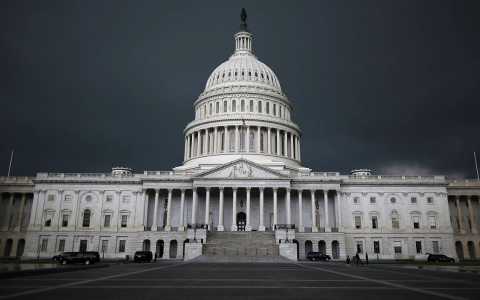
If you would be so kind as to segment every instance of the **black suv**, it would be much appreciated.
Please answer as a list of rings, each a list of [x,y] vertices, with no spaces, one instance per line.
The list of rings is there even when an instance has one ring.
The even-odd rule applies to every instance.
[[[146,262],[150,262],[152,259],[152,252],[150,251],[136,251],[134,255],[134,263],[143,261]]]
[[[64,252],[57,255],[54,255],[52,258],[52,260],[58,260],[62,257],[70,256],[71,253],[74,253],[72,252]]]
[[[90,251],[86,252],[69,252],[63,254],[59,256],[59,260],[60,264],[66,265],[67,264],[83,263],[87,265],[92,264],[93,264],[100,261],[100,254],[97,252],[93,251]]]
[[[455,262],[454,258],[449,257],[445,255],[437,254],[429,254],[427,258],[427,261],[432,262]]]
[[[311,259],[313,261],[318,260],[316,259],[327,261],[331,259],[332,258],[328,255],[324,254],[320,252],[309,252],[307,256],[307,259]]]

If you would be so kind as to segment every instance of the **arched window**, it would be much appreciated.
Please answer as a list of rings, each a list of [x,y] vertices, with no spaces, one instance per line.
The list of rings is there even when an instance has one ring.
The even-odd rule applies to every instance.
[[[258,112],[261,113],[262,113],[262,103],[260,100],[258,103]]]
[[[205,104],[204,106],[204,117],[206,117],[207,112],[207,108]]]
[[[251,132],[249,138],[249,151],[254,151],[255,147],[253,146],[255,146],[254,141],[254,134],[255,133]]]
[[[223,110],[225,114],[227,111],[227,101],[224,101]]]
[[[279,106],[279,116],[281,119],[282,115],[282,106]]]
[[[231,132],[230,137],[230,151],[235,151],[235,140],[236,142],[235,132]]]
[[[266,105],[266,114],[267,114],[271,113],[269,111],[269,102],[267,102]]]
[[[242,112],[245,111],[245,101],[243,100],[241,100],[241,110]]]
[[[236,112],[236,102],[234,99],[232,102],[232,110],[230,111],[235,112]]]
[[[264,150],[264,141],[263,143],[264,136],[262,132],[260,135],[260,151],[263,152]]]
[[[273,104],[273,115],[276,116],[276,104]]]
[[[246,132],[242,131],[240,133],[240,150],[243,151],[245,150],[245,133]]]
[[[216,114],[220,113],[219,112],[219,102],[216,102]]]
[[[394,210],[391,214],[392,228],[394,229],[398,229],[399,227],[399,217],[397,212],[395,211]]]
[[[250,100],[250,106],[249,104],[250,107],[249,108],[250,112],[253,112],[254,108],[254,106],[253,108],[254,104],[253,100]]]
[[[86,209],[83,214],[83,218],[82,227],[90,227],[91,211],[88,209]]]
[[[212,115],[213,114],[212,103],[210,103],[209,106],[209,114]]]
[[[245,74],[243,69],[241,74],[242,78]]]

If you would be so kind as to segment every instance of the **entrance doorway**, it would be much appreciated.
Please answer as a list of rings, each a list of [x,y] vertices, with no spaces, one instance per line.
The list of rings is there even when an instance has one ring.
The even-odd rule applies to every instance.
[[[237,225],[238,231],[245,231],[246,219],[246,214],[243,212],[239,212],[237,215]]]

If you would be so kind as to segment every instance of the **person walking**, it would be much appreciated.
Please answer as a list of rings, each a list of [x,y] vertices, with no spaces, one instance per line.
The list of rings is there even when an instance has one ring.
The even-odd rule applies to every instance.
[[[361,262],[360,258],[358,251],[355,256],[356,260],[357,267],[359,262],[359,260],[361,264],[364,265],[362,261]]]
[[[346,263],[347,261],[346,267],[350,267],[350,258],[348,254],[347,256]]]
[[[365,256],[367,266],[368,264],[368,253],[366,253],[366,258]]]

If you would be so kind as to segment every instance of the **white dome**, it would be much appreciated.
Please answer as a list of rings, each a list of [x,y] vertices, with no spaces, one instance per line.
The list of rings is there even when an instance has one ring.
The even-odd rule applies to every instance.
[[[242,84],[255,85],[273,89],[281,93],[281,86],[274,72],[267,66],[258,60],[252,55],[246,55],[234,54],[229,60],[223,63],[214,70],[210,76],[206,84],[205,91],[216,88],[221,87]]]

